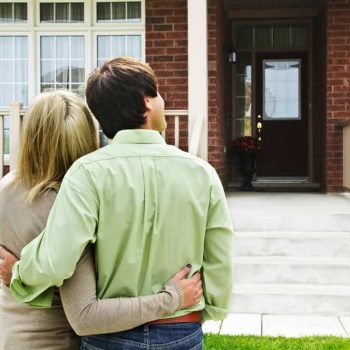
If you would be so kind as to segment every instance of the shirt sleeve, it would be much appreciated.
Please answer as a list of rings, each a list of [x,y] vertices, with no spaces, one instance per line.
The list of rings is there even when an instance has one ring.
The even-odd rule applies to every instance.
[[[219,178],[214,169],[212,169],[213,173],[213,180],[208,214],[204,248],[202,275],[204,286],[205,309],[203,310],[202,317],[203,321],[210,320],[223,320],[227,315],[231,299],[233,280],[233,231],[230,213],[223,188]]]
[[[65,313],[70,324],[74,331],[80,336],[118,332],[133,328],[143,324],[163,317],[178,310],[181,306],[180,304],[181,297],[178,293],[176,287],[172,283],[168,283],[165,287],[165,289],[154,295],[148,296],[128,298],[100,299],[96,298],[96,280],[92,247],[89,246],[84,253],[72,277],[64,282],[60,289],[61,298]]]
[[[52,302],[52,286],[62,286],[63,281],[71,276],[84,249],[89,242],[94,243],[98,212],[98,200],[90,181],[89,175],[86,170],[81,167],[75,167],[74,171],[70,171],[63,181],[55,202],[49,216],[46,229],[22,250],[20,260],[14,265],[11,286],[11,292],[17,300],[35,307],[50,307]]]

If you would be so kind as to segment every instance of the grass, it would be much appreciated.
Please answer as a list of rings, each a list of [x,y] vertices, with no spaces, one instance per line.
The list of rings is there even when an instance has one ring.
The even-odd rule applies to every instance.
[[[248,336],[226,336],[222,335],[206,334],[204,344],[204,350],[350,350],[350,338],[326,337],[308,337],[296,338],[274,337]]]

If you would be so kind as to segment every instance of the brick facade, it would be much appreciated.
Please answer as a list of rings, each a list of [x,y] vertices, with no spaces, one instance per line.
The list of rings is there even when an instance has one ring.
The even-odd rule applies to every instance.
[[[160,90],[166,103],[166,109],[188,109],[188,67],[187,44],[187,0],[147,0],[146,5],[146,60],[151,66],[159,78]],[[226,66],[223,53],[223,9],[220,1],[208,0],[208,76],[209,82],[208,111],[208,160],[216,169],[224,183],[226,183],[226,162],[224,150],[225,144],[225,107],[224,70]],[[186,117],[180,124],[180,148],[187,150],[188,125]],[[174,125],[172,117],[168,117],[167,142],[174,143]]]
[[[187,42],[187,0],[146,0],[146,60],[154,70],[159,80],[159,89],[165,101],[165,109],[178,110],[188,109],[188,65]],[[188,150],[188,127],[187,116],[180,120],[180,148],[184,150]],[[174,117],[167,117],[168,126],[167,131],[167,141],[170,145],[174,143]]]
[[[342,191],[343,171],[342,128],[337,125],[341,122],[350,119],[350,0],[327,0],[327,7],[327,96],[326,119],[326,188],[327,192]]]

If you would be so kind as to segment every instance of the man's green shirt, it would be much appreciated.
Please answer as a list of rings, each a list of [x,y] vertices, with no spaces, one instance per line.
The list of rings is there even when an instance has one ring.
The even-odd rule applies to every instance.
[[[95,254],[98,298],[143,296],[159,292],[167,280],[186,264],[192,263],[192,273],[200,270],[204,284],[204,297],[200,303],[190,309],[181,310],[170,316],[179,316],[194,310],[203,310],[203,319],[221,319],[225,317],[230,302],[232,289],[232,272],[233,236],[230,215],[221,183],[214,169],[206,162],[165,143],[158,131],[138,130],[120,130],[111,144],[81,158],[75,162],[66,174],[44,231],[23,249],[20,261],[14,266],[11,290],[17,299],[30,305],[40,307],[50,307],[52,297],[52,286],[59,286],[73,274],[76,265],[87,243],[95,243]]]

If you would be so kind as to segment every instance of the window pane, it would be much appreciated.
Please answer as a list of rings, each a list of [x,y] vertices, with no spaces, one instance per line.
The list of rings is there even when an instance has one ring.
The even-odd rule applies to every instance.
[[[236,73],[235,112],[236,116],[235,135],[237,137],[245,135],[251,135],[251,106],[252,102],[251,83],[252,76],[251,53],[238,53],[237,58]]]
[[[111,36],[106,36],[102,35],[97,37],[97,51],[98,59],[105,61],[107,58],[111,56],[111,52],[110,54],[111,48]]]
[[[112,41],[111,56],[125,56],[126,54],[126,36],[119,35],[117,36],[112,36]]]
[[[10,103],[16,100],[23,103],[26,107],[28,103],[28,96],[27,92],[28,86],[28,66],[27,37],[21,36],[0,36],[0,107],[4,108],[8,108]],[[21,43],[22,48],[18,48]]]
[[[50,37],[41,37],[42,48],[48,41],[55,49],[53,52],[51,59],[41,57],[41,91],[49,88],[56,89],[64,88],[68,89],[72,89],[72,82],[78,83],[78,82],[84,86],[85,76],[85,53],[84,36],[52,36]]]
[[[54,37],[44,36],[46,37],[41,37],[41,58],[44,59],[50,59],[55,57],[55,39]]]
[[[111,6],[109,2],[98,2],[97,5],[97,21],[110,21],[111,19]]]
[[[14,6],[14,18],[15,22],[23,22],[27,21],[27,4],[25,3],[15,3]]]
[[[26,60],[28,53],[27,55],[28,50],[27,43],[27,38],[23,36],[22,37],[18,36],[20,37],[15,37],[15,56],[18,58],[25,58]]]
[[[84,60],[84,49],[85,51],[84,38],[82,37],[71,37],[71,58],[74,59],[80,59]]]
[[[56,19],[55,17],[56,22],[69,22],[69,3],[56,3]]]
[[[40,3],[40,22],[53,22],[55,21],[54,16],[54,3]]]
[[[15,100],[18,101],[27,101],[28,99],[28,84],[16,84],[15,87]]]
[[[0,22],[11,22],[13,21],[12,4],[13,3],[0,3]]]
[[[13,82],[13,61],[11,60],[2,60],[0,66],[0,82],[5,83],[9,83]]]
[[[112,20],[117,21],[124,21],[126,18],[126,3],[124,2],[114,2],[116,3],[112,3]]]
[[[67,36],[59,36],[57,37],[56,38],[56,58],[61,59],[69,59],[69,37]]]
[[[84,3],[71,3],[71,22],[84,22]]]
[[[309,44],[309,38],[308,27],[302,26],[298,26],[300,27],[292,27],[292,32],[291,36],[292,40],[292,48],[307,48]]]
[[[253,27],[251,26],[236,26],[236,35],[235,39],[237,48],[253,48]]]
[[[271,48],[272,46],[272,27],[268,26],[256,26],[254,29],[254,47],[257,48]]]
[[[71,78],[72,83],[84,83],[85,79],[84,61],[73,61],[72,64],[71,70],[72,80]]]
[[[71,84],[71,91],[72,91],[83,97],[84,97],[85,93],[85,89],[84,84]]]
[[[127,55],[138,59],[141,59],[141,37],[140,35],[136,35],[134,36],[127,36]]]
[[[282,27],[274,27],[273,30],[273,47],[276,48],[289,48],[290,46],[290,34],[291,36],[290,30],[290,26],[284,26]]]
[[[139,2],[128,2],[127,5],[127,17],[128,21],[133,21],[137,22],[141,20],[141,3]]]
[[[300,60],[294,60],[284,61],[280,60],[266,60],[263,62],[264,72],[264,111],[263,119],[300,119],[300,86],[299,82],[300,72]]]
[[[3,58],[12,58],[14,54],[13,49],[13,37],[9,36],[3,36],[1,37],[0,38],[0,59]]]
[[[51,83],[55,82],[55,61],[47,60],[41,62],[41,82],[44,83]]]

